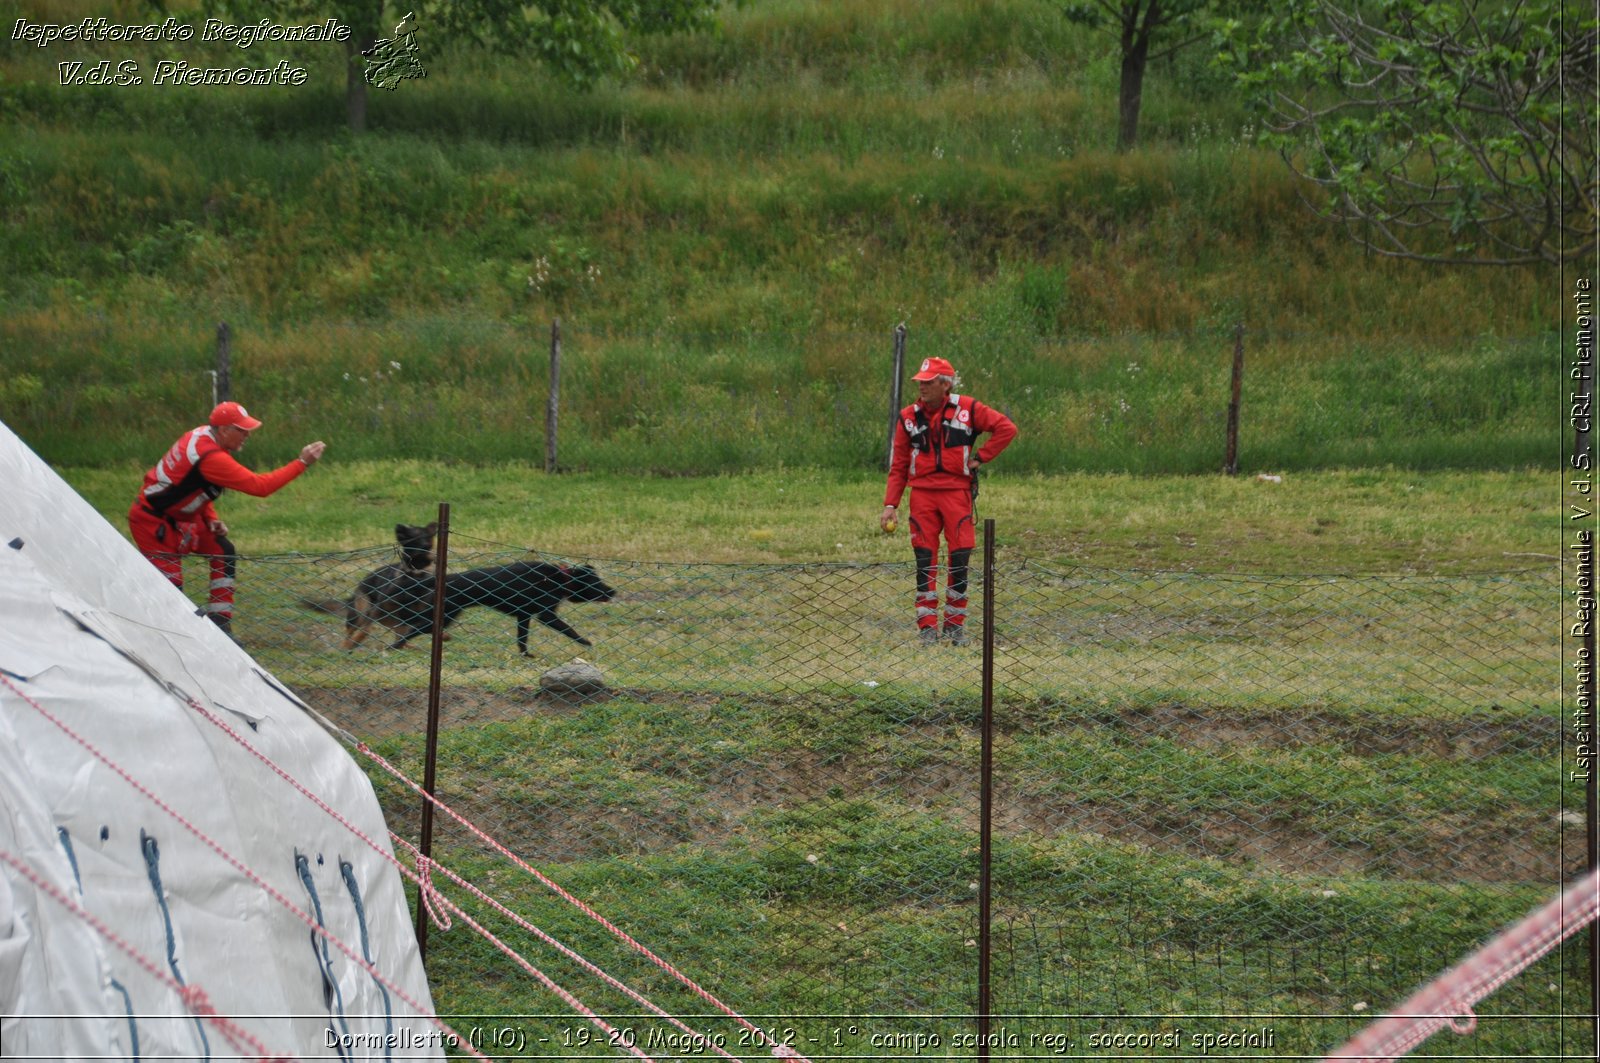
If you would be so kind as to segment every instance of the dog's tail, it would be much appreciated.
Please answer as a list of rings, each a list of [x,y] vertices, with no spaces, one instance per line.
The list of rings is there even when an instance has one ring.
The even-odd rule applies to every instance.
[[[317,599],[303,598],[298,602],[303,607],[311,610],[346,619],[351,615],[353,603],[349,600]]]

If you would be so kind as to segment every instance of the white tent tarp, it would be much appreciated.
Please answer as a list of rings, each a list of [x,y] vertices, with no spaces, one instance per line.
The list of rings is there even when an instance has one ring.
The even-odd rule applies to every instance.
[[[387,831],[371,785],[347,753],[284,687],[261,670],[18,438],[0,423],[0,851],[10,857],[0,865],[0,1041],[5,1059],[239,1058],[216,1025],[198,1020],[171,980],[236,1022],[271,1053],[330,1059],[442,1058],[440,1042],[400,875],[390,863],[189,704],[205,706],[389,855]],[[281,903],[286,900],[377,969],[377,979]],[[47,893],[53,888],[104,926],[105,934]]]

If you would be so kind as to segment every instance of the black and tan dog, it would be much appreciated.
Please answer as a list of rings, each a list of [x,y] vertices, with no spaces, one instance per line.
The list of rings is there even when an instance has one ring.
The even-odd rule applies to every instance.
[[[530,621],[536,620],[584,646],[593,645],[557,614],[562,602],[605,602],[614,599],[614,590],[589,566],[525,561],[446,574],[442,625],[447,629],[470,607],[488,607],[515,618],[518,653],[526,655]],[[385,566],[363,578],[351,599],[340,601],[301,600],[306,607],[345,618],[346,626],[342,649],[353,649],[368,638],[375,623],[395,633],[392,649],[404,648],[411,639],[432,633],[436,581],[433,552],[436,523],[421,527],[397,525],[395,531],[403,555],[399,564]]]
[[[345,618],[345,633],[342,648],[350,650],[367,638],[374,624],[382,625],[395,633],[398,647],[430,626],[435,583],[433,550],[438,523],[423,526],[395,525],[395,535],[402,554],[399,563],[384,566],[362,578],[351,599],[339,601],[302,599],[302,604],[310,608]]]

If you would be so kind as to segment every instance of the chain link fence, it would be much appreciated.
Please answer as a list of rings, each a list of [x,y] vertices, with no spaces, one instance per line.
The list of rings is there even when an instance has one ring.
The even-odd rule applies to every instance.
[[[984,596],[992,578],[994,634],[989,966],[990,1057],[1311,1055],[1330,1048],[1492,933],[1542,902],[1584,863],[1582,805],[1563,785],[1561,574],[1556,564],[1495,577],[1260,575],[1105,571],[1002,553],[987,574],[974,555],[968,644],[923,644],[915,631],[913,564],[726,565],[548,557],[457,537],[448,557],[436,786],[441,799],[705,986],[813,1058],[970,1058],[978,995]],[[312,707],[420,781],[429,709],[432,575],[406,575],[393,547],[333,555],[241,558],[235,636]],[[1437,1039],[1421,1053],[1560,1055],[1593,1042],[1593,1029],[1566,1017],[1588,1011],[1587,948],[1580,943],[1558,952],[1489,1002],[1469,1043]],[[443,819],[433,852],[608,970],[687,1015],[705,1005]],[[494,954],[437,933],[428,955],[441,1010],[527,1015],[563,1010]],[[410,840],[421,830],[417,795],[373,771],[393,831]],[[573,1052],[613,1055],[568,1018],[535,1022],[536,1036]],[[581,986],[584,974],[486,910],[541,969]],[[600,1014],[626,1016],[637,1006],[603,985],[575,990]],[[390,566],[386,591],[368,578]]]

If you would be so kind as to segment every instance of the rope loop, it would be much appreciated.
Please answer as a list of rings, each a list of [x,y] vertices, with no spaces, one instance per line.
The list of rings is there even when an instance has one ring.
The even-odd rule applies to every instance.
[[[413,853],[418,880],[419,896],[426,909],[433,924],[443,931],[448,931],[453,925],[442,893],[433,883],[432,870],[436,862],[413,848]]]
[[[1459,1013],[1450,1016],[1448,1022],[1449,1028],[1458,1035],[1467,1035],[1473,1033],[1477,1026],[1477,1016],[1470,1005],[1457,1005],[1460,1009]]]

